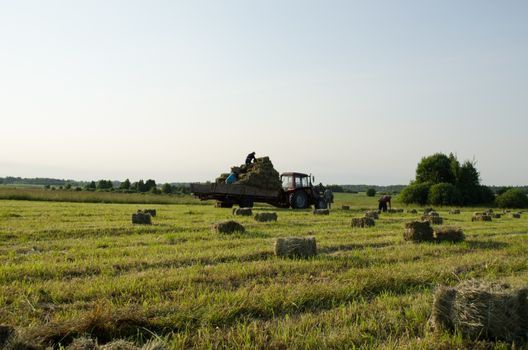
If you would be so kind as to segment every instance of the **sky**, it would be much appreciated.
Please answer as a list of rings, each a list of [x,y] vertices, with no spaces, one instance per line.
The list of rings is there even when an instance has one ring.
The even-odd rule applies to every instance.
[[[528,163],[522,158],[528,147],[528,1],[481,1],[407,1],[221,0],[169,1],[99,0],[81,1],[0,0],[0,176],[49,177],[81,180],[154,178],[157,182],[208,181],[244,161],[247,154],[255,150],[257,156],[269,156],[279,172],[296,171],[314,174],[316,182],[344,184],[407,184],[413,177],[420,158],[438,152],[457,154],[459,160],[474,160],[485,185],[527,185]]]

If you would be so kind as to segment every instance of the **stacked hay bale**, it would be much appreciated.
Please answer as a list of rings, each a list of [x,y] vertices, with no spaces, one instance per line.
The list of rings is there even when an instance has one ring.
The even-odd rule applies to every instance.
[[[528,332],[528,289],[521,289],[515,290],[506,285],[492,284],[473,281],[466,281],[455,287],[449,287],[441,286],[437,288],[434,297],[431,322],[435,329],[460,332],[463,336],[474,339],[483,338],[494,340],[514,341],[527,336]]]
[[[330,212],[329,209],[314,209],[313,212],[314,215],[329,215]]]
[[[237,232],[241,233],[245,232],[245,230],[244,226],[239,223],[235,221],[227,221],[225,222],[217,223],[212,226],[213,232],[220,233],[224,233],[228,234]]]
[[[375,220],[369,217],[363,217],[361,218],[353,218],[351,222],[351,226],[354,227],[361,227],[359,228],[370,227],[375,226]]]
[[[413,221],[405,224],[404,239],[406,240],[410,240],[414,242],[433,241],[434,237],[433,234],[433,230],[430,225],[430,221]]]
[[[366,218],[370,218],[375,220],[379,219],[379,212],[374,210],[370,210],[365,212],[365,216]]]
[[[279,173],[275,170],[269,157],[263,157],[259,158],[256,158],[255,162],[248,165],[234,166],[231,168],[231,172],[235,173],[237,177],[237,181],[235,183],[267,189],[274,190],[280,190],[282,186]],[[216,180],[216,183],[224,183],[229,174],[225,173],[219,176]]]
[[[460,227],[448,226],[441,226],[434,229],[435,240],[439,242],[445,241],[452,242],[459,242],[464,241],[465,237],[463,231]]]
[[[261,213],[256,213],[254,219],[259,222],[277,221],[277,214],[273,212],[272,213],[268,213],[265,212]]]
[[[238,216],[251,216],[252,214],[252,208],[233,208],[233,215]]]
[[[141,213],[149,214],[153,217],[155,217],[157,213],[156,209],[141,209],[143,210],[139,210],[136,212]]]
[[[132,223],[135,224],[143,224],[148,225],[152,224],[151,217],[152,216],[148,213],[144,213],[140,211],[136,212],[138,213],[132,214]]]
[[[350,206],[347,205],[343,205],[341,209],[344,210],[350,210]]]
[[[311,257],[316,255],[317,251],[316,245],[316,241],[314,237],[286,237],[284,238],[277,238],[275,245],[275,255],[282,257],[299,257],[306,258]]]
[[[436,211],[429,211],[428,213],[423,215],[421,219],[424,221],[427,221],[431,223],[432,224],[436,224],[441,225],[443,222],[443,220]]]
[[[475,212],[472,217],[472,222],[479,221],[492,221],[492,220],[491,216],[485,213],[477,212]]]
[[[449,215],[450,214],[454,215],[459,214],[461,213],[459,209],[452,209],[449,211]]]

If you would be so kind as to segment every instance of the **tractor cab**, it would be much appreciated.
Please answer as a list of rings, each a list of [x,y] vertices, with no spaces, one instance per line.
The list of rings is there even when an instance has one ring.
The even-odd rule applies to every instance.
[[[311,188],[312,186],[311,179],[309,175],[300,173],[292,172],[287,173],[283,173],[281,176],[281,180],[284,191],[292,191],[296,189],[305,188]]]
[[[317,191],[314,190],[311,176],[306,174],[294,172],[289,172],[281,174],[282,187],[286,197],[287,202],[291,208],[300,209],[308,208],[311,204],[317,207],[322,207],[325,205],[324,201]]]

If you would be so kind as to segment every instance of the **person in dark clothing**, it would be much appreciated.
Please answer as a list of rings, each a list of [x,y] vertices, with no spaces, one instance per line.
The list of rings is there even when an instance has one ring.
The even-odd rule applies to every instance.
[[[388,207],[391,208],[391,196],[389,195],[384,195],[378,200],[379,202],[379,211],[382,212],[380,211],[386,212],[387,210],[387,205],[388,203]]]
[[[253,153],[248,154],[246,158],[245,164],[248,165],[250,164],[254,161],[256,161],[255,152],[251,152]]]

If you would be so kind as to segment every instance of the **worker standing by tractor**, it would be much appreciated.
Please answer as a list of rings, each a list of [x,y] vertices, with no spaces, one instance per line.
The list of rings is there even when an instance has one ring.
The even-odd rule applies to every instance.
[[[391,206],[391,196],[389,195],[384,195],[378,200],[379,204],[379,212],[387,212],[387,204],[390,209],[392,209]]]
[[[333,193],[328,187],[324,192],[324,197],[325,201],[327,204],[327,208],[330,209],[331,209],[331,203],[333,203],[334,197]]]

